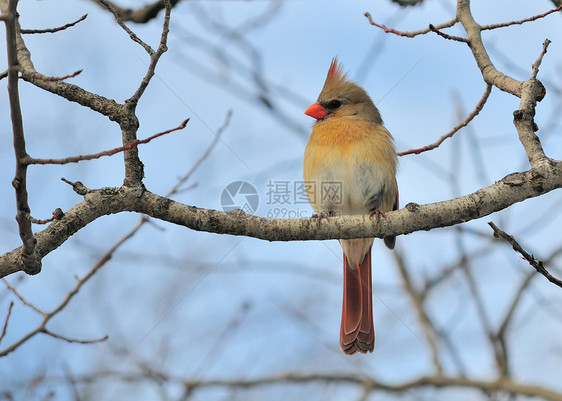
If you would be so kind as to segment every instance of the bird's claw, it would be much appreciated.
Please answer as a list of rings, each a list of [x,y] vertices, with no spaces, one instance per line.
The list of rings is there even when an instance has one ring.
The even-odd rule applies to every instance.
[[[385,218],[385,213],[378,209],[373,209],[369,214],[369,218],[372,219],[375,215],[377,220],[378,221],[379,221],[381,217]]]
[[[318,226],[320,226],[320,223],[322,219],[329,219],[327,218],[332,217],[336,214],[333,212],[329,212],[323,211],[319,213],[314,213],[311,217],[311,219],[315,219]]]

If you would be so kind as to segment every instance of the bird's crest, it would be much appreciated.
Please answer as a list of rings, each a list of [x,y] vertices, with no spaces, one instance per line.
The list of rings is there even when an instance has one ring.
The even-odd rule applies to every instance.
[[[347,79],[346,78],[346,74],[344,73],[343,66],[338,60],[337,56],[332,59],[325,83],[338,81]]]

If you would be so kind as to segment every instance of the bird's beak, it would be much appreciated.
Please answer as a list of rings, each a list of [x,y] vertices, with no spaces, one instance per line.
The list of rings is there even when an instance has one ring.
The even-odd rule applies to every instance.
[[[304,114],[308,115],[309,116],[318,120],[323,119],[327,116],[327,112],[325,108],[318,103],[314,103],[314,104],[307,108]]]

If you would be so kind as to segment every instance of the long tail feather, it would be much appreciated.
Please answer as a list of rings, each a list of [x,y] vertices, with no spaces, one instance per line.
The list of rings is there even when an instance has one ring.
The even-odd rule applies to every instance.
[[[340,333],[340,346],[344,353],[351,355],[357,352],[365,353],[373,351],[375,340],[372,306],[371,249],[369,250],[359,265],[354,268],[350,266],[345,253],[344,256],[344,288],[342,310],[342,317]]]

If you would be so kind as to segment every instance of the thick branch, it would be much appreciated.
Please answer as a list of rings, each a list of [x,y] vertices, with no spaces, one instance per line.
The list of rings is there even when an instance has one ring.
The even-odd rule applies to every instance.
[[[31,228],[30,209],[28,202],[27,181],[27,165],[25,161],[28,157],[24,135],[23,122],[19,97],[18,80],[18,69],[19,64],[17,54],[16,41],[18,24],[17,23],[17,0],[9,0],[7,9],[2,8],[2,13],[5,18],[8,64],[8,89],[12,126],[13,140],[16,162],[15,176],[12,182],[15,192],[17,212],[16,217],[20,237],[23,243],[23,249],[17,264],[29,274],[38,274],[41,269],[41,259],[35,255],[35,239]]]
[[[139,195],[138,188],[107,188],[89,191],[83,201],[65,213],[61,219],[56,220],[35,236],[37,240],[36,252],[41,258],[60,246],[72,235],[99,217],[126,211],[142,213],[146,215],[195,230],[223,234],[246,236],[273,241],[343,239],[407,234],[412,232],[450,226],[485,216],[503,209],[513,204],[562,187],[562,162],[549,160],[528,171],[511,174],[492,185],[460,198],[425,205],[409,204],[402,210],[387,213],[385,218],[371,220],[368,215],[335,217],[319,221],[311,218],[295,219],[271,219],[248,215],[240,211],[224,212],[185,205],[146,191]],[[20,270],[15,262],[21,254],[21,247],[0,256],[0,278]]]
[[[463,26],[468,36],[468,44],[486,83],[491,84],[497,87],[501,90],[512,94],[521,98],[522,83],[504,74],[496,69],[491,60],[483,44],[481,36],[481,27],[474,19],[471,13],[469,0],[457,0],[457,19]]]

